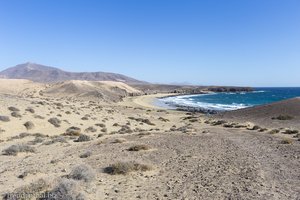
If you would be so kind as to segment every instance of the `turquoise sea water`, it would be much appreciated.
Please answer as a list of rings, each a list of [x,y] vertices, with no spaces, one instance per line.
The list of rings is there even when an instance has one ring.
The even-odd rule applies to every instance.
[[[300,88],[254,88],[256,89],[252,92],[228,93],[216,93],[210,94],[190,95],[186,95],[170,97],[163,98],[158,101],[163,104],[173,107],[181,106],[192,107],[200,108],[210,110],[221,111],[234,110],[253,106],[271,103],[274,102],[296,97],[300,97]]]

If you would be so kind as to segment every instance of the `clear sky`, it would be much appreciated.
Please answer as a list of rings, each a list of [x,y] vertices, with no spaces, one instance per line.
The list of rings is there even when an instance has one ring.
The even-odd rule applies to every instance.
[[[0,0],[0,70],[29,61],[60,68],[70,71],[104,71],[121,73],[138,79],[160,83],[188,83],[204,85],[276,86],[300,86],[300,0],[162,0]]]

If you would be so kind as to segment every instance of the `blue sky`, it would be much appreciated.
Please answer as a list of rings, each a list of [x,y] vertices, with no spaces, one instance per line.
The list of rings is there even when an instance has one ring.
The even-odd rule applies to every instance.
[[[300,0],[294,0],[151,0],[20,0],[0,0],[0,70],[29,61],[61,68],[70,71],[104,71],[121,73],[138,79],[160,83],[188,83],[204,85],[276,86],[300,86]]]

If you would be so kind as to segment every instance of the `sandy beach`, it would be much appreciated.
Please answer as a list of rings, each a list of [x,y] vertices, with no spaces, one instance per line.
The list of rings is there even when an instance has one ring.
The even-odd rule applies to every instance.
[[[160,106],[159,103],[156,102],[159,101],[159,98],[171,96],[176,96],[173,94],[168,94],[160,93],[158,94],[154,94],[144,95],[136,97],[128,98],[126,99],[125,104],[132,103],[136,105],[137,106],[141,106],[147,108],[162,109],[166,109],[166,106]],[[123,103],[122,101],[121,104]]]

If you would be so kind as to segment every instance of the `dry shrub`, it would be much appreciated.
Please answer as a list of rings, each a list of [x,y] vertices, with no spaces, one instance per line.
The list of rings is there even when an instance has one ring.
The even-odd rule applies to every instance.
[[[223,120],[219,120],[211,122],[212,127],[213,126],[222,125],[227,123],[227,121]]]
[[[252,127],[247,129],[250,130],[259,130],[263,128],[259,127],[261,126],[255,125]]]
[[[24,122],[24,126],[25,126],[27,130],[30,130],[34,128],[34,126],[33,122],[29,121],[28,120],[25,124]]]
[[[22,134],[21,132],[18,136],[14,136],[10,138],[12,139],[22,139],[26,137],[31,136],[31,134],[29,133],[24,132]]]
[[[11,106],[7,108],[9,109],[7,110],[18,112],[20,111],[18,108]]]
[[[100,131],[104,133],[108,132],[107,131],[107,127],[106,129],[105,127],[100,130]]]
[[[51,118],[47,121],[50,123],[54,126],[56,127],[60,127],[61,122],[62,121],[55,117],[53,118]]]
[[[79,188],[77,184],[74,180],[71,180],[63,178],[59,182],[55,187],[54,189],[43,194],[44,198],[40,199],[43,200],[82,200],[86,199],[83,195],[82,193],[78,192]]]
[[[33,195],[38,195],[43,196],[41,193],[49,187],[49,186],[45,180],[43,179],[42,179],[37,180],[37,181],[25,186],[18,188],[12,193],[10,193],[4,194],[3,199],[8,200],[23,200],[32,199]]]
[[[83,134],[81,134],[76,141],[75,139],[74,142],[86,142],[91,140],[91,137],[87,135]]]
[[[12,155],[16,156],[18,153],[23,152],[28,152],[32,153],[36,152],[36,149],[35,148],[25,144],[15,144],[17,145],[13,145],[4,150],[3,149],[3,154],[6,155]]]
[[[35,113],[35,110],[33,108],[29,107],[24,110],[31,113]]]
[[[46,145],[49,145],[57,143],[67,143],[67,140],[62,136],[56,136],[51,139],[51,140],[44,143],[42,144]]]
[[[267,128],[263,128],[259,129],[259,132],[264,132],[268,130]]]
[[[153,126],[156,125],[149,120],[150,119],[136,118],[132,117],[128,117],[129,119],[134,120],[138,122],[140,122]]]
[[[152,133],[148,132],[142,132],[137,135],[141,137],[148,136],[152,135]]]
[[[121,129],[118,130],[119,135],[120,134],[133,133],[133,130],[128,126],[127,125],[123,125],[121,128]]]
[[[297,130],[292,130],[288,129],[286,130],[282,133],[287,134],[296,134],[300,132]]]
[[[137,145],[133,146],[128,149],[130,151],[136,151],[147,150],[151,149],[150,146],[142,144],[143,145]]]
[[[274,129],[270,131],[269,130],[269,134],[275,134],[281,132],[277,129]]]
[[[292,120],[293,118],[293,116],[287,115],[280,115],[276,117],[271,118],[274,120],[277,120],[275,119],[280,120]]]
[[[98,123],[94,125],[97,126],[98,126],[102,128],[106,127],[106,125],[102,123]]]
[[[80,119],[82,120],[89,120],[89,118],[85,116]]]
[[[159,117],[158,120],[165,122],[169,122],[171,120],[161,117]],[[196,121],[197,121],[197,120],[196,119]]]
[[[281,142],[279,143],[284,144],[292,144],[293,142],[293,140],[289,138],[283,138]]]
[[[86,158],[91,156],[92,154],[92,152],[88,150],[88,151],[85,152],[78,157],[82,158]]]
[[[0,121],[5,122],[9,122],[10,120],[11,119],[7,116],[0,116]]]
[[[45,117],[38,115],[34,115],[34,118],[39,119],[45,119]]]
[[[73,136],[79,136],[81,133],[81,129],[77,127],[73,126],[71,127],[69,127],[64,134],[64,135]]]
[[[15,111],[11,113],[11,116],[17,118],[21,118],[22,116],[19,112]]]
[[[153,167],[149,165],[143,164],[138,163],[134,161],[130,161],[128,162],[119,162],[112,164],[108,167],[104,169],[104,172],[114,175],[116,175],[120,174],[125,175],[132,172],[139,171],[147,171],[152,170]]]
[[[29,141],[28,144],[29,145],[35,145],[39,143],[41,143],[45,140],[41,137],[36,137],[33,141]]]
[[[76,180],[84,180],[85,182],[89,182],[95,179],[95,172],[90,166],[86,165],[80,165],[75,167],[74,167],[68,176],[68,178],[70,178]]]
[[[96,132],[98,130],[92,126],[91,126],[89,127],[86,129],[85,128],[85,132]]]
[[[114,140],[113,143],[123,143],[127,142],[127,140],[123,138],[118,138]]]

